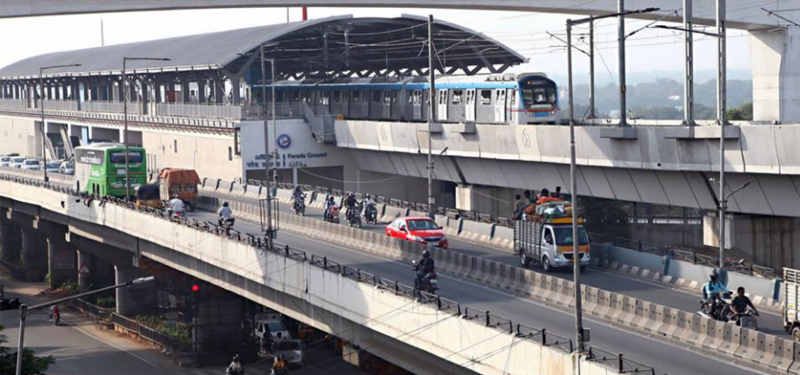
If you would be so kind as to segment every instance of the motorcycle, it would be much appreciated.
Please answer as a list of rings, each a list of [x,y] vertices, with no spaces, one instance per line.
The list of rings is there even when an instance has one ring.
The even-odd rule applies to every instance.
[[[732,320],[736,314],[731,310],[731,292],[725,292],[721,294],[717,293],[712,294],[708,300],[703,300],[699,301],[701,305],[701,309],[697,314],[707,318],[725,322]]]
[[[326,216],[325,221],[337,224],[339,224],[340,220],[339,215],[339,207],[334,205],[329,208]]]
[[[747,311],[743,313],[736,313],[733,319],[735,320],[737,326],[750,329],[757,331],[758,329],[758,316],[755,311],[748,307]]]
[[[50,321],[53,322],[55,326],[59,326],[60,324],[60,312],[57,310],[51,310],[50,317]]]
[[[359,213],[362,211],[361,206],[357,205],[352,208],[353,209],[348,209],[348,213],[347,214],[348,218],[348,223],[350,226],[354,226],[358,228],[361,228],[362,224],[361,217]]]
[[[421,279],[421,286],[420,283],[420,279],[415,277],[415,294],[419,294],[419,291],[423,291],[430,294],[435,294],[439,288],[438,283],[438,276],[436,270],[424,274]],[[419,266],[416,260],[412,260],[413,270],[418,271]]]
[[[224,229],[229,230],[233,228],[235,221],[236,220],[232,217],[225,218],[223,217],[219,217],[218,221],[218,225]]]
[[[369,224],[377,225],[377,210],[375,206],[376,205],[370,204],[364,208],[364,214],[363,212],[364,220],[365,222]]]
[[[295,200],[293,204],[293,208],[296,214],[297,215],[304,216],[305,214],[305,194],[304,194],[295,199]]]

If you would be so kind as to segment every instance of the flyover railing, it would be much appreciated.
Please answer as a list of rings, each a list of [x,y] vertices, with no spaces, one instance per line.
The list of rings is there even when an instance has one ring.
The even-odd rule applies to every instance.
[[[477,320],[486,326],[524,339],[534,340],[545,346],[555,347],[567,353],[571,353],[576,349],[571,339],[551,332],[543,328],[536,328],[517,323],[512,320],[490,312],[461,304],[456,301],[441,296],[420,291],[416,291],[414,287],[400,282],[366,273],[357,268],[344,265],[290,246],[275,243],[270,247],[265,239],[248,234],[232,236],[230,232],[213,223],[203,222],[185,217],[171,217],[167,212],[143,206],[114,197],[105,197],[81,193],[67,186],[45,183],[40,179],[4,174],[0,174],[0,179],[36,187],[49,189],[81,198],[86,205],[91,205],[93,201],[98,201],[101,205],[110,204],[147,214],[160,219],[244,243],[260,250],[295,259],[353,280],[373,286],[433,307],[438,310],[448,312],[463,319]],[[136,321],[112,312],[111,319],[113,323],[154,343],[162,345],[176,353],[182,346],[174,340],[142,325]]]

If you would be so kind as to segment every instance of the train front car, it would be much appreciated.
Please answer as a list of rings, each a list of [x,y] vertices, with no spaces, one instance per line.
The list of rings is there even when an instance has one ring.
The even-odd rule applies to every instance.
[[[522,74],[518,75],[519,94],[522,100],[517,102],[522,104],[524,108],[515,108],[513,109],[517,114],[515,123],[520,124],[559,124],[561,117],[561,113],[558,101],[558,91],[556,83],[543,74],[532,74]]]

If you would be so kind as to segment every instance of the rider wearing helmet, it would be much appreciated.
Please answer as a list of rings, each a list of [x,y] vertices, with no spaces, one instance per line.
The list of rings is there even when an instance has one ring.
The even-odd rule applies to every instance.
[[[429,273],[433,272],[435,269],[435,261],[431,256],[430,251],[426,249],[422,252],[422,257],[417,263],[415,269],[417,272],[417,277],[416,284],[417,286],[421,285],[424,276]]]
[[[710,275],[710,279],[709,282],[705,283],[702,288],[702,295],[704,300],[707,301],[715,294],[719,294],[730,291],[723,283],[719,281],[719,271],[715,268]]]
[[[354,210],[353,210],[358,202],[357,198],[356,198],[354,193],[350,193],[349,192],[345,202],[346,210],[346,216],[349,220],[351,216],[355,213]]]

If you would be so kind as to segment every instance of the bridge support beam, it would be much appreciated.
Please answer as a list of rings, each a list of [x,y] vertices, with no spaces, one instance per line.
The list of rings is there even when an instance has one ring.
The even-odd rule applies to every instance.
[[[51,233],[47,237],[48,272],[50,276],[49,281],[51,287],[56,287],[68,281],[72,282],[77,280],[77,266],[76,251],[75,247],[68,243],[65,238],[66,227],[62,226],[51,226]]]
[[[17,262],[20,258],[21,250],[22,246],[21,233],[19,226],[10,220],[10,210],[6,209],[2,209],[0,212],[0,255],[4,261],[8,261]]]
[[[763,31],[755,31],[750,34],[750,51],[753,81],[753,120],[786,123],[796,122],[800,121],[800,97],[796,94],[800,89],[800,65],[796,64],[800,56],[800,29],[789,27]]]
[[[88,291],[92,284],[92,277],[91,270],[97,269],[94,260],[94,256],[89,253],[85,251],[77,250],[77,255],[78,277],[77,275],[78,283],[78,287],[79,291]],[[87,272],[81,272],[83,271],[89,271]]]
[[[45,238],[33,227],[22,228],[22,257],[24,265],[26,281],[39,281],[43,280],[48,269],[47,258],[47,244]]]
[[[147,312],[155,307],[156,299],[155,284],[150,282],[150,285],[116,289],[116,309],[119,314],[130,317]],[[114,265],[115,275],[115,283],[123,283],[139,277],[149,276],[138,269],[131,264]]]

